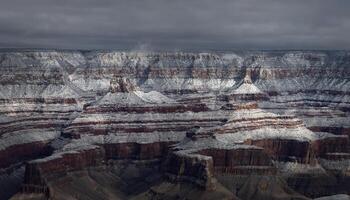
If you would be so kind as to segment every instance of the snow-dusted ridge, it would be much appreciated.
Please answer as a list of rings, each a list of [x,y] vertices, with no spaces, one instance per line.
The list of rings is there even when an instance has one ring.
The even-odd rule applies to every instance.
[[[167,97],[156,91],[153,91],[145,93],[145,92],[139,90],[137,91],[132,91],[128,93],[108,93],[99,100],[94,106],[99,105],[113,104],[120,105],[138,105],[151,104],[170,103],[174,103],[175,101]]]
[[[41,156],[42,148],[55,150],[53,154],[45,158],[29,161],[28,165],[41,168],[51,173],[50,167],[73,171],[98,164],[105,164],[104,159],[149,159],[168,158],[168,153],[179,154],[180,174],[190,165],[195,168],[200,164],[213,164],[212,169],[203,165],[205,170],[234,175],[253,174],[303,175],[317,176],[330,175],[334,172],[344,175],[349,174],[350,158],[347,146],[348,136],[349,127],[350,89],[350,51],[261,51],[200,53],[168,52],[67,51],[0,51],[0,157],[2,161],[0,167],[7,167],[17,161],[12,157],[17,156],[24,160],[33,158],[26,149],[37,151],[35,156]],[[201,127],[195,134],[189,130]],[[343,198],[337,196],[329,198]]]
[[[118,125],[130,125],[133,129],[144,119],[149,119],[147,126],[159,128],[155,124],[177,128],[169,120],[177,120],[184,126],[193,123],[210,126],[217,125],[231,113],[229,120],[233,126],[225,128],[239,127],[243,129],[217,135],[217,140],[228,140],[239,143],[250,137],[254,139],[269,138],[294,139],[304,141],[312,141],[324,137],[303,128],[303,123],[316,127],[322,125],[338,128],[347,127],[349,115],[347,110],[350,106],[348,91],[350,87],[349,77],[350,51],[254,51],[197,53],[175,52],[128,52],[106,51],[41,51],[35,50],[17,51],[0,51],[0,98],[4,103],[0,107],[1,128],[10,135],[1,135],[3,149],[16,144],[26,142],[55,139],[63,129],[68,131],[93,127],[100,130],[109,130]],[[182,98],[188,94],[188,100],[192,98],[211,106],[208,112],[160,113],[101,113],[92,111],[86,116],[83,110],[87,108],[105,106],[162,106],[168,104],[183,104]],[[267,106],[262,109],[256,109],[236,111],[220,110],[225,103],[222,97],[232,94],[266,94],[272,93],[270,101],[258,102]],[[142,133],[133,135],[128,138],[114,131],[102,141],[106,142],[119,140],[141,142],[182,140],[178,135],[170,139],[156,134],[148,140]],[[121,77],[129,80],[137,87],[127,92],[111,91],[115,77]],[[268,108],[277,109],[279,105],[289,113],[290,108],[297,110],[293,114],[302,116],[303,121],[292,117],[286,119],[263,109]],[[30,132],[34,127],[44,127],[59,132],[47,138],[40,133],[36,134]],[[261,129],[245,130],[251,125],[250,121],[256,121],[258,126],[265,126]],[[318,110],[317,106],[328,109],[325,117],[311,110]],[[284,120],[298,125],[288,129],[282,128]],[[204,94],[212,94],[213,98],[203,100]],[[17,135],[21,130],[25,139],[20,139]],[[275,127],[268,125],[274,122],[279,124]],[[183,130],[176,132],[183,136]],[[211,118],[216,121],[210,125]],[[305,116],[311,113],[317,116]],[[299,110],[306,110],[302,114]]]
[[[335,195],[327,196],[316,198],[313,200],[350,200],[350,196],[346,194],[339,194]]]
[[[60,132],[59,132],[55,130],[39,129],[35,129],[37,130],[26,130],[13,132],[9,134],[2,135],[0,138],[0,150],[4,150],[9,147],[14,146],[12,145],[26,144],[34,142],[48,142],[56,138],[60,135]]]

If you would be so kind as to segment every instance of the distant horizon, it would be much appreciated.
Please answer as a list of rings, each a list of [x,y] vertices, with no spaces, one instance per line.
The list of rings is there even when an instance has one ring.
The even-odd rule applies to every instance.
[[[350,52],[350,49],[233,49],[229,50],[229,49],[225,50],[213,49],[212,50],[208,49],[202,49],[204,50],[198,49],[186,49],[180,50],[182,49],[172,50],[156,50],[152,49],[148,50],[146,49],[142,50],[132,49],[82,49],[78,49],[50,48],[38,48],[32,47],[34,48],[18,47],[0,47],[0,52],[13,51],[24,51],[22,52],[31,51],[69,51],[94,52],[92,51],[101,52],[105,51],[108,52],[132,52],[139,53],[146,52],[161,53],[165,53],[169,52],[170,53],[174,52],[195,53],[206,53],[219,52],[217,53],[224,52],[245,52],[264,51],[279,52],[298,51],[323,52],[342,51],[346,52]]]

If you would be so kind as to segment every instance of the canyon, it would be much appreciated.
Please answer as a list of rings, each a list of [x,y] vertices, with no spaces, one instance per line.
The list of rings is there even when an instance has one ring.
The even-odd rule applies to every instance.
[[[349,198],[350,185],[350,51],[247,51],[202,53],[168,52],[69,51],[39,50],[2,50],[0,54],[0,185],[0,199],[216,199],[316,199]]]

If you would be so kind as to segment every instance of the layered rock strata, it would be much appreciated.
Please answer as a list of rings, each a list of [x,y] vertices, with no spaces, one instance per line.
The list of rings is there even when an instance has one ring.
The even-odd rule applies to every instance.
[[[192,99],[199,93],[228,91],[228,95],[232,93],[230,88],[238,88],[241,82],[253,82],[259,90],[268,95],[270,100],[259,99],[263,109],[269,109],[275,112],[287,112],[300,116],[307,126],[316,131],[326,131],[338,134],[348,134],[349,86],[348,77],[349,53],[345,51],[295,51],[216,53],[204,53],[200,54],[186,53],[144,53],[57,51],[2,51],[0,57],[1,75],[1,105],[3,116],[1,128],[7,133],[11,131],[21,131],[28,132],[29,138],[18,144],[44,141],[46,143],[56,137],[58,133],[46,139],[30,135],[31,130],[25,129],[37,127],[42,130],[46,128],[60,129],[76,117],[75,113],[82,110],[81,103],[87,103],[106,94],[111,87],[115,76],[128,77],[146,91],[155,90],[159,92],[167,93],[179,100],[183,98]],[[213,98],[205,100],[210,105],[220,104],[220,99]],[[250,75],[250,80],[245,77],[248,71]],[[206,109],[200,106],[196,110]],[[134,108],[138,110],[147,108]],[[25,113],[30,113],[30,118]],[[13,139],[6,137],[9,141]]]
[[[211,191],[217,186],[215,175],[235,176],[253,174],[260,176],[272,176],[276,174],[302,174],[302,184],[311,179],[303,174],[333,174],[345,179],[337,182],[347,184],[346,178],[349,174],[349,117],[349,76],[350,54],[346,51],[264,51],[225,53],[139,53],[80,51],[13,51],[0,53],[0,168],[7,168],[14,164],[32,159],[46,156],[54,151],[53,155],[46,159],[29,162],[25,190],[46,192],[41,181],[50,176],[45,172],[46,168],[54,171],[57,178],[67,173],[102,164],[109,160],[155,160],[166,163],[177,163],[163,169],[173,181],[185,181]],[[301,179],[287,177],[288,183],[296,189]],[[322,194],[315,191],[297,190],[312,197]],[[202,127],[199,131],[188,131],[196,127]],[[54,164],[63,169],[53,169]],[[304,188],[310,188],[311,183]]]
[[[26,165],[25,177],[24,178],[23,192],[36,193],[43,193],[49,197],[48,182],[52,179],[62,176],[72,171],[76,171],[85,169],[89,167],[97,166],[103,164],[105,159],[105,155],[103,149],[96,146],[89,146],[75,151],[66,151],[54,154],[48,157],[28,162]]]

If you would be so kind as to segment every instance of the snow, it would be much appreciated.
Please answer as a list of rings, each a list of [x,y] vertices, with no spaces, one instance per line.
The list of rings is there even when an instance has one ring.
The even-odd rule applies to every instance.
[[[50,143],[50,148],[51,146],[54,150],[58,150],[63,148],[63,146],[64,146],[70,142],[70,139],[69,138],[59,137],[55,139],[51,142]]]
[[[80,96],[78,93],[68,86],[66,85],[48,85],[45,89],[41,94],[42,97],[45,98],[79,98]]]
[[[23,85],[0,85],[0,96],[5,99],[22,98],[79,98],[81,94],[79,94],[67,85],[61,84],[52,84],[42,85],[25,84]]]
[[[80,52],[76,51],[71,51],[67,52],[61,51],[44,51],[28,50],[30,51],[7,52],[0,52],[0,57],[4,58],[0,61],[0,66],[5,67],[49,67],[47,68],[64,66],[67,67],[78,66],[82,66],[86,65],[86,61],[84,57]]]
[[[292,52],[285,54],[282,58],[284,62],[288,65],[295,67],[302,67],[317,66],[321,66],[325,65],[325,62],[327,58],[327,55],[323,53],[315,53],[297,52]]]
[[[194,133],[193,138],[186,137],[181,141],[175,145],[173,146],[177,149],[179,149],[191,151],[196,151],[204,149],[262,149],[259,147],[228,141],[220,140],[216,138],[218,134],[214,134],[218,131],[218,127],[211,127],[209,128],[202,128],[196,129]]]
[[[296,162],[285,162],[273,161],[273,162],[275,166],[281,173],[286,174],[326,174],[326,172],[322,167],[321,165],[317,164],[316,165],[304,164]]]
[[[224,149],[228,150],[233,149],[260,149],[262,148],[251,145],[246,145],[237,143],[233,143],[230,141],[225,141],[210,137],[206,138],[200,138],[195,140],[191,140],[191,139],[186,137],[185,139],[173,146],[177,149],[187,150],[192,151],[196,151],[206,149]]]
[[[134,91],[134,95],[135,94],[144,101],[150,103],[159,103],[157,104],[164,103],[174,103],[175,101],[165,96],[159,92],[155,91],[152,91],[147,93],[140,91]]]
[[[339,194],[335,195],[327,196],[316,198],[313,200],[350,200],[350,196],[346,194]]]
[[[215,91],[226,90],[231,88],[235,86],[236,82],[234,79],[230,79],[208,78],[182,78],[180,77],[176,78],[170,77],[172,78],[149,78],[144,82],[140,85],[141,88],[147,90],[155,90],[159,91],[176,90],[187,90],[208,91]]]
[[[79,154],[79,151],[81,151],[93,149],[99,148],[99,146],[93,145],[87,145],[83,146],[80,146],[80,148],[75,150],[70,150],[58,151],[49,156],[45,157],[46,158],[36,159],[28,162],[30,163],[34,163],[47,162],[47,161],[59,159],[63,157],[64,155],[69,154]]]
[[[304,127],[290,128],[281,128],[263,127],[265,128],[261,128],[252,130],[244,131],[240,131],[232,133],[216,134],[216,138],[221,141],[226,141],[236,143],[241,143],[249,139],[255,140],[270,139],[285,139],[303,141],[311,141],[326,137],[331,137],[335,135],[324,133],[321,135],[313,132]]]
[[[349,90],[350,86],[350,82],[342,78],[338,78],[336,77],[332,78],[326,77],[313,77],[309,75],[304,75],[306,76],[294,77],[293,78],[287,77],[282,79],[278,78],[268,79],[258,79],[255,83],[258,87],[264,91],[272,91],[285,92],[292,91],[313,90],[317,90],[324,91],[328,90],[337,91],[345,91]],[[303,98],[303,95],[299,93],[298,95]],[[264,69],[268,71],[272,69]],[[330,95],[331,98],[334,95]],[[272,73],[274,72],[269,72]]]
[[[279,115],[263,110],[259,108],[255,108],[253,109],[242,109],[234,110],[231,114],[229,118],[228,122],[231,122],[237,120],[241,121],[246,120],[251,120],[261,118],[275,118],[279,116]]]
[[[0,140],[0,150],[3,150],[11,146],[19,144],[23,144],[43,141],[48,142],[56,138],[60,135],[60,132],[50,129],[25,129],[27,130],[23,130],[1,135]]]
[[[350,159],[336,160],[319,159],[320,163],[325,169],[332,170],[340,170],[345,172],[349,172],[350,170]]]
[[[241,85],[236,89],[233,92],[233,94],[262,94],[263,92],[254,85],[251,78],[251,69],[247,68],[249,69],[246,69],[246,74],[242,81]]]
[[[45,88],[45,85],[24,84],[5,85],[1,84],[0,84],[0,96],[5,99],[20,98],[29,98],[40,97],[42,92]]]
[[[240,85],[237,89],[233,91],[233,94],[260,94],[264,93],[253,84],[248,83],[244,83]]]
[[[226,53],[228,54],[224,54],[223,53],[222,58],[224,62],[226,61],[228,63],[232,63],[236,62],[236,65],[239,66],[243,65],[244,59],[238,55],[237,54],[229,53],[231,54]]]
[[[137,71],[142,77],[133,77],[132,82],[137,82],[143,90],[151,92],[134,91],[127,94],[107,94],[97,104],[110,104],[135,105],[173,103],[173,100],[155,91],[176,90],[197,90],[201,92],[223,91],[235,88],[233,94],[254,94],[270,91],[282,92],[282,95],[272,96],[270,106],[274,108],[283,108],[314,103],[336,108],[348,108],[350,102],[348,92],[350,88],[350,82],[343,75],[349,64],[349,52],[305,52],[299,51],[271,53],[267,52],[227,53],[222,54],[210,53],[180,53],[110,52],[71,52],[49,51],[37,52],[33,50],[23,52],[0,52],[1,81],[9,84],[0,84],[0,97],[6,99],[43,97],[48,98],[77,98],[81,96],[81,91],[98,92],[106,92],[110,86],[110,80],[115,75],[112,71],[124,70]],[[263,129],[218,135],[219,140],[212,143],[219,144],[227,139],[236,143],[248,138],[282,138],[306,141],[335,136],[330,134],[314,133],[302,127],[297,127],[292,129],[282,128],[264,127]],[[117,120],[125,122],[145,119],[158,120],[167,119],[172,120],[181,119],[185,120],[202,119],[220,120],[229,114],[225,111],[212,112],[161,114],[129,114],[111,113],[102,115],[92,114],[79,116],[73,123],[81,121]],[[11,104],[2,104],[1,111],[5,112],[16,111],[28,111],[22,115],[15,113],[0,116],[1,123],[14,121],[12,125],[24,126],[32,122],[16,122],[16,118],[21,119],[30,118],[31,110],[48,111],[80,111],[79,107],[63,105],[47,105],[16,102]],[[59,134],[55,131],[43,129],[29,133],[25,130],[1,136],[0,147],[4,149],[12,145],[55,138]],[[307,125],[312,126],[323,125],[333,127],[349,127],[349,118],[346,112],[340,114],[333,112],[331,107],[328,117],[314,111],[313,117],[303,117]],[[102,138],[101,142],[118,141],[126,141],[147,142],[161,140],[177,140],[181,138],[168,138],[163,134],[150,137],[142,134],[140,139],[135,139],[139,136],[133,133],[131,137],[119,135]],[[290,76],[279,78],[276,70],[292,69],[291,72],[305,68],[326,69],[324,75],[315,76],[307,74],[296,77]],[[234,112],[230,120],[251,119],[267,116],[272,118],[276,115],[260,110]],[[243,65],[253,69],[261,76],[253,83],[245,77],[242,83],[238,72],[244,70]],[[154,74],[157,70],[172,69],[180,74],[173,75]],[[320,90],[315,94],[302,93],[292,94],[288,93],[302,90]],[[201,76],[193,72],[198,69],[207,70],[208,74]],[[53,72],[57,73],[59,80],[50,79]],[[342,92],[342,94],[327,94],[326,90]],[[232,124],[243,127],[247,124],[238,123]],[[218,73],[209,73],[213,69],[218,69]],[[56,120],[61,124],[65,120]],[[287,119],[291,121],[297,121],[297,119]],[[298,111],[304,108],[296,107]],[[255,60],[250,61],[253,55]]]
[[[221,91],[232,88],[237,86],[235,81],[240,79],[236,73],[219,74],[208,74],[211,76],[203,78],[193,77],[192,70],[186,68],[197,67],[210,69],[215,68],[226,70],[234,69],[241,70],[245,66],[252,68],[255,66],[259,67],[259,72],[263,77],[255,81],[253,85],[242,85],[242,88],[236,92],[251,92],[256,93],[259,89],[262,91],[295,91],[304,89],[312,89],[342,91],[349,91],[350,86],[350,82],[341,76],[342,69],[349,64],[347,52],[317,52],[287,51],[276,54],[262,51],[241,53],[226,53],[222,54],[210,53],[195,54],[191,53],[119,52],[110,51],[81,53],[82,52],[70,52],[48,51],[44,52],[28,51],[26,52],[1,52],[1,67],[12,69],[6,71],[2,70],[3,78],[8,76],[15,78],[15,72],[21,71],[41,77],[43,72],[48,74],[51,69],[57,68],[61,74],[83,91],[89,91],[98,92],[107,90],[113,73],[109,73],[112,69],[118,70],[124,68],[144,72],[148,76],[145,80],[142,78],[135,78],[141,85],[142,89],[159,91],[185,89],[192,89],[204,91],[210,91],[214,90]],[[282,69],[288,67],[294,70],[301,68],[321,67],[327,69],[326,73],[333,76],[317,77],[308,76],[292,77],[285,77],[282,79],[273,76],[275,75],[274,69]],[[177,68],[180,73],[179,75],[167,77],[156,77],[152,76],[153,67],[157,69],[161,69],[166,68],[170,69]],[[331,68],[341,66],[338,73],[341,74],[333,74]],[[94,70],[101,70],[101,73],[87,73]],[[250,63],[251,55],[256,58],[254,62]],[[30,79],[28,83],[23,80],[24,85],[30,84]],[[0,89],[0,93],[7,90]],[[38,85],[37,91],[41,91]],[[151,74],[147,74],[148,69]]]
[[[80,139],[75,139],[71,141],[71,142],[64,146],[63,150],[75,150],[88,145],[103,144],[127,143],[131,143],[148,144],[158,142],[174,142],[181,141],[185,136],[185,132],[177,132],[169,131],[167,132],[163,132],[141,133],[110,133],[107,135],[97,135],[83,134]]]
[[[340,117],[332,116],[328,117],[318,116],[314,116],[310,117],[302,117],[302,119],[307,126],[310,127],[314,126],[329,127],[340,127],[349,128],[350,126],[350,121],[349,117]]]
[[[325,132],[313,132],[314,137],[313,140],[319,140],[333,137],[334,138],[343,138],[345,139],[349,137],[346,135],[336,135],[331,133]]]
[[[133,92],[127,93],[113,93],[109,92],[95,104],[94,104],[95,106],[100,105],[106,105],[110,104],[123,105],[140,104],[143,104],[147,102],[145,102],[135,94]]]
[[[229,117],[227,122],[222,126],[218,128],[218,132],[223,133],[216,135],[217,139],[223,141],[230,141],[236,143],[244,142],[249,139],[255,140],[268,139],[288,139],[302,141],[312,141],[322,139],[329,137],[347,137],[345,136],[338,136],[330,133],[320,132],[313,132],[305,127],[299,119],[295,117],[288,115],[280,115],[265,111],[261,109],[258,108],[254,109],[242,109],[234,110]],[[293,124],[293,126],[286,126],[290,124]]]
[[[85,113],[81,114],[78,118],[74,119],[70,126],[65,131],[78,131],[79,133],[79,128],[90,126],[89,123],[93,124],[91,128],[99,128],[109,130],[115,126],[122,127],[139,127],[140,125],[145,126],[159,128],[165,127],[165,126],[169,127],[176,128],[180,126],[187,126],[191,127],[195,124],[202,126],[214,126],[221,125],[223,120],[225,120],[229,113],[229,111],[211,111],[207,112],[187,112],[181,113],[177,112],[165,113],[150,112],[144,113],[136,113],[118,112],[110,113],[112,112],[104,113]],[[104,124],[99,124],[97,127],[95,122],[108,122]],[[145,121],[141,124],[139,123]]]
[[[88,78],[84,77],[78,77],[74,75],[70,75],[69,78],[73,84],[85,91],[106,91],[109,89],[110,85],[110,80],[106,78],[102,78],[96,79],[92,77]]]
[[[179,151],[176,151],[174,154],[181,156],[184,156],[190,158],[194,158],[199,160],[203,160],[208,161],[213,159],[211,158],[213,157],[199,154],[194,153],[196,152],[190,151],[183,150]]]
[[[111,104],[122,105],[135,105],[152,104],[171,103],[175,103],[175,101],[165,96],[158,92],[154,91],[153,91],[146,93],[142,91],[130,91],[132,92],[125,93],[121,92],[113,93],[109,92],[98,101],[95,105],[107,105]]]

